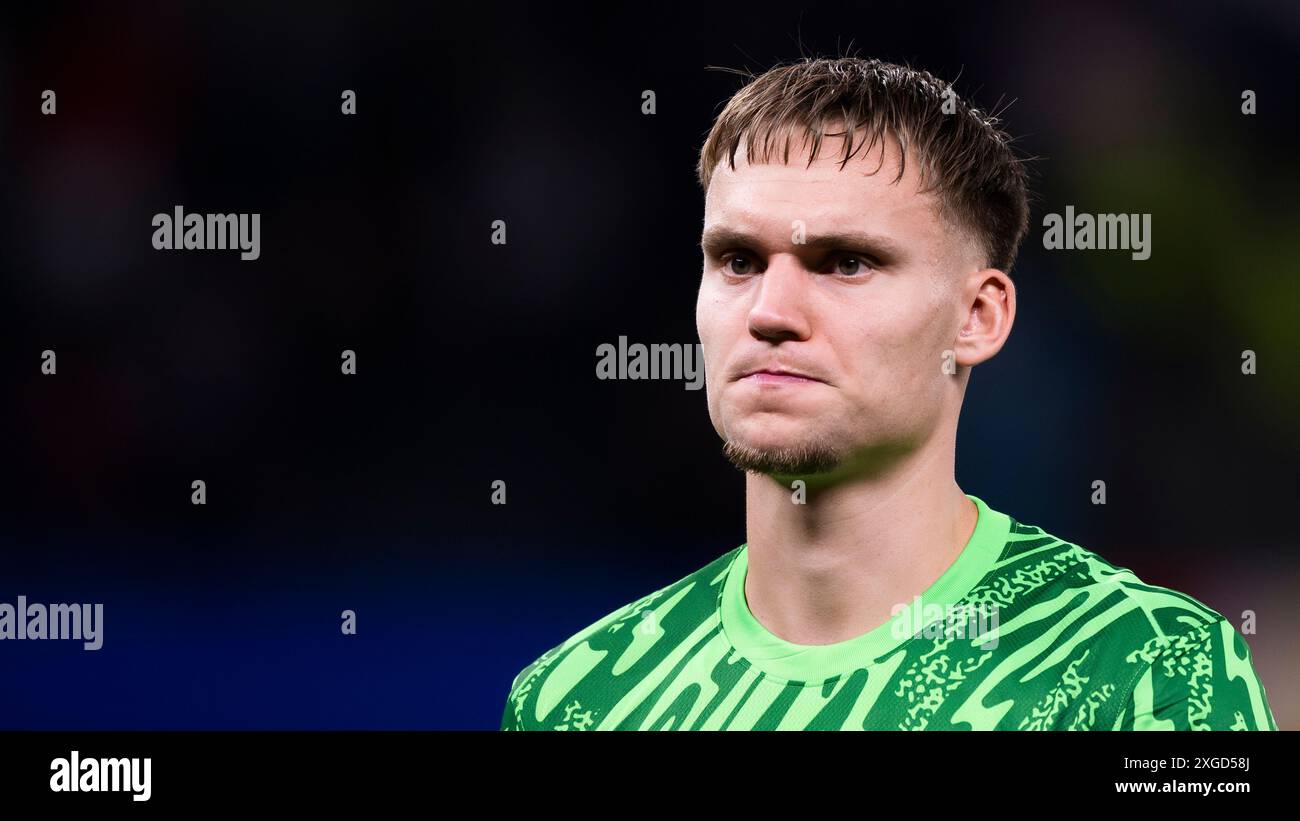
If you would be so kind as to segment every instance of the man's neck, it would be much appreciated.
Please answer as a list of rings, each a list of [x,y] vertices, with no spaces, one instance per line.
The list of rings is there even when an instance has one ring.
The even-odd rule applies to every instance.
[[[804,504],[795,503],[796,489],[768,475],[746,474],[748,566],[744,591],[751,612],[771,633],[794,644],[827,645],[857,637],[888,621],[895,604],[909,604],[953,564],[973,534],[979,511],[954,482],[954,442],[932,442],[886,469],[826,486],[808,486]]]

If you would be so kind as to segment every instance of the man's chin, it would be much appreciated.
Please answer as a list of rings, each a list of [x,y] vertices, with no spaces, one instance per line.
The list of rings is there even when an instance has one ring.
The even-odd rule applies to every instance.
[[[837,448],[821,442],[805,442],[787,445],[755,446],[730,438],[723,443],[723,455],[738,469],[745,472],[786,477],[810,476],[832,472],[843,462],[843,455]]]

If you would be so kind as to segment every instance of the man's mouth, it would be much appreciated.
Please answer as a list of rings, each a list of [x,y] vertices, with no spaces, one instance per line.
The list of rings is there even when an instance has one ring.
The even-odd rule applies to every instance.
[[[756,370],[743,375],[739,381],[761,384],[771,384],[775,385],[788,384],[808,384],[817,383],[822,381],[801,372],[778,368],[766,368]]]

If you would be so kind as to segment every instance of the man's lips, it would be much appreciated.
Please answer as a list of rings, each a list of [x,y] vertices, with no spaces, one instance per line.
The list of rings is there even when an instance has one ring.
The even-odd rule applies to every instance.
[[[787,384],[816,383],[822,381],[812,376],[795,371],[777,368],[770,369],[760,369],[749,372],[741,376],[739,381],[766,384]]]

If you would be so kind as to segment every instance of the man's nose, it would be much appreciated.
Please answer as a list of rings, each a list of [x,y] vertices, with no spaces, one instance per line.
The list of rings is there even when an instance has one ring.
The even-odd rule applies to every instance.
[[[783,339],[807,339],[810,329],[807,315],[806,304],[811,276],[798,261],[784,255],[778,255],[770,261],[768,267],[762,274],[749,315],[749,327],[751,334],[758,338],[776,341]]]

